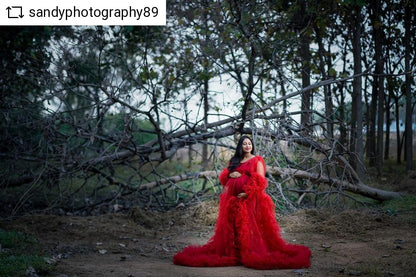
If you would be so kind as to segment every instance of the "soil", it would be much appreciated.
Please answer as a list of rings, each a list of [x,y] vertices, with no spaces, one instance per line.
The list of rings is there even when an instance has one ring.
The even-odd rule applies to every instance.
[[[416,276],[416,216],[414,211],[404,211],[392,214],[383,210],[373,209],[348,210],[336,213],[325,210],[306,209],[287,215],[278,215],[277,219],[282,230],[282,237],[289,242],[307,245],[313,251],[312,265],[309,269],[291,270],[254,270],[241,266],[214,268],[194,268],[173,265],[171,256],[188,244],[203,244],[212,236],[217,213],[217,203],[212,201],[187,209],[179,208],[174,211],[162,213],[133,209],[126,213],[117,213],[83,217],[75,216],[37,215],[25,216],[11,222],[1,221],[0,228],[19,230],[38,238],[43,248],[56,262],[55,270],[47,276],[53,277],[116,276],[132,277],[145,276],[273,276]]]
[[[55,215],[42,214],[22,216],[12,221],[0,220],[0,228],[7,230],[18,230],[37,238],[45,252],[56,265],[55,270],[46,277],[79,277],[100,276],[104,277],[175,276],[189,277],[234,276],[320,276],[396,276],[400,277],[416,276],[416,210],[395,210],[376,208],[349,209],[341,211],[321,209],[303,209],[291,214],[282,215],[278,213],[276,218],[282,230],[282,236],[287,242],[307,245],[313,253],[310,268],[295,270],[255,270],[241,266],[214,268],[193,268],[173,265],[172,258],[175,253],[190,244],[204,244],[213,234],[218,211],[218,201],[211,201],[189,208],[179,207],[175,210],[161,213],[134,208],[127,211],[93,216]],[[407,178],[388,178],[378,185],[393,187],[398,191],[405,192],[412,195],[416,194],[416,172],[412,172]]]

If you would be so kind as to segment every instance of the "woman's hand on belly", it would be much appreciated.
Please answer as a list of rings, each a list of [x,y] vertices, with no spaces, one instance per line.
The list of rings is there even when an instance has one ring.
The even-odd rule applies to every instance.
[[[237,198],[243,199],[247,198],[248,194],[244,192],[240,193],[237,195]]]
[[[236,171],[232,172],[229,174],[230,179],[231,178],[238,178],[242,176],[242,174]]]

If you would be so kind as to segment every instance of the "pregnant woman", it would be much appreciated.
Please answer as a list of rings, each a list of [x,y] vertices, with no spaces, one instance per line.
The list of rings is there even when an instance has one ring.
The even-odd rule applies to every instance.
[[[221,173],[219,179],[224,188],[220,196],[219,211],[214,234],[205,245],[198,246],[194,245],[188,246],[173,257],[174,264],[187,266],[204,267],[211,267],[240,265],[257,269],[291,269],[306,268],[310,266],[311,251],[306,246],[286,243],[281,237],[280,229],[275,217],[275,206],[270,197],[265,191],[268,182],[265,177],[266,167],[262,157],[254,155],[254,146],[251,138],[247,136],[242,136],[237,145],[236,151],[229,164]]]

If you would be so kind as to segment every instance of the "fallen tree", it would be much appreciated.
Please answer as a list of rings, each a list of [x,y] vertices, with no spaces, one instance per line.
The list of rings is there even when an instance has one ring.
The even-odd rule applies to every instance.
[[[328,187],[335,186],[337,190],[341,191],[345,190],[353,193],[358,194],[377,200],[382,201],[389,200],[403,196],[403,193],[388,191],[375,188],[368,186],[361,182],[355,184],[347,181],[336,178],[330,177],[324,174],[318,174],[309,172],[302,170],[290,168],[267,167],[267,173],[285,178],[285,177],[309,180],[316,183],[322,183],[328,185]],[[216,171],[204,171],[202,172],[179,175],[140,185],[138,189],[140,190],[147,189],[151,189],[161,185],[174,184],[188,180],[193,180],[199,178],[206,179],[212,181],[213,178],[218,178],[220,172]],[[316,191],[302,191],[300,192],[312,193],[316,193]]]
[[[271,195],[276,199],[280,199],[286,203],[292,202],[287,199],[280,183],[302,180],[301,186],[313,184],[325,184],[328,188],[319,191],[302,187],[292,189],[301,195],[351,192],[382,201],[400,197],[399,193],[380,190],[364,184],[346,158],[350,153],[334,138],[328,138],[314,134],[307,136],[289,113],[274,113],[273,108],[276,104],[318,87],[344,80],[327,80],[274,100],[266,105],[247,111],[244,119],[240,114],[206,124],[192,124],[184,118],[185,129],[166,132],[159,128],[147,132],[157,134],[156,138],[139,145],[131,138],[135,131],[129,127],[129,119],[126,119],[126,129],[119,134],[93,132],[78,122],[68,120],[64,114],[56,113],[53,120],[48,118],[47,130],[39,143],[44,145],[49,150],[44,153],[36,150],[19,152],[1,153],[1,158],[13,165],[15,172],[5,175],[0,184],[3,189],[27,185],[27,192],[19,200],[15,206],[14,211],[23,206],[35,191],[45,187],[59,190],[55,195],[50,208],[73,210],[85,210],[121,202],[167,209],[178,204],[178,201],[188,201],[202,192],[181,186],[187,180],[206,179],[217,194],[217,171],[204,170],[194,173],[166,175],[160,167],[174,157],[179,150],[202,144],[211,146],[211,165],[214,169],[222,166],[227,162],[218,158],[219,147],[232,151],[235,134],[250,134],[255,140],[258,153],[264,157],[268,166],[269,178],[277,188]],[[74,133],[62,133],[53,122],[63,122],[70,125]],[[141,112],[112,94],[111,103],[122,104],[133,112]],[[181,190],[189,193],[190,199],[180,199],[167,193],[177,191],[172,195],[177,195]],[[68,183],[76,181],[75,189],[60,189],[61,183]],[[315,129],[324,128],[325,122],[315,124]],[[280,176],[280,182],[275,182],[272,175]],[[151,122],[156,122],[150,113],[146,113]],[[301,202],[303,196],[299,196],[297,203]],[[144,132],[139,127],[135,132]],[[313,111],[317,116],[321,116],[317,111]],[[80,192],[84,192],[83,197],[79,196]],[[81,199],[78,203],[73,199]]]

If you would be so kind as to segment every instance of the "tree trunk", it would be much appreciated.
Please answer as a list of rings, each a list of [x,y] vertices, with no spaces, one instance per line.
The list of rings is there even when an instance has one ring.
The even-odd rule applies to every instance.
[[[369,139],[370,129],[370,116],[371,106],[369,98],[370,98],[370,94],[368,93],[367,89],[364,89],[363,94],[364,102],[366,111],[365,118],[365,119],[367,123],[365,128],[366,132],[365,131],[366,136],[365,140],[366,140],[365,146],[366,145],[365,149],[365,153],[368,159],[368,153],[369,153],[368,149],[370,142],[369,144],[370,137]],[[364,88],[370,87],[366,84],[368,84],[368,77],[367,75],[364,79]]]
[[[338,87],[340,98],[338,106],[339,112],[340,130],[340,143],[343,148],[346,145],[347,141],[347,130],[345,122],[346,122],[345,117],[345,102],[344,83],[338,83],[337,85]],[[346,46],[347,48],[347,43],[345,43],[345,46],[343,50],[343,68],[342,73],[344,74],[346,71],[346,67],[347,63],[346,58],[347,60],[347,51]]]
[[[311,58],[310,47],[310,39],[308,34],[304,32],[301,36],[300,41],[300,55],[302,63],[301,75],[302,77],[302,87],[304,88],[310,86],[310,70],[311,72],[310,65]],[[301,125],[304,129],[304,134],[308,135],[312,132],[311,127],[312,123],[311,112],[311,105],[312,91],[307,91],[301,95]]]
[[[208,101],[209,93],[208,91],[209,87],[208,71],[208,67],[204,67],[204,74],[205,78],[203,81],[203,89],[202,94],[204,110],[204,124],[205,132],[207,131],[206,127],[209,123],[208,119],[209,105],[209,99]],[[203,143],[202,146],[202,166],[205,170],[208,166],[209,161],[208,158],[208,147],[207,143]]]
[[[286,96],[286,91],[285,84],[282,72],[281,70],[278,70],[278,75],[280,87],[281,94],[283,97]],[[284,115],[287,111],[287,100],[284,100],[283,103],[282,107]],[[277,99],[277,94],[276,97]]]
[[[388,160],[389,158],[390,137],[390,130],[391,118],[390,107],[391,97],[392,93],[388,92],[388,98],[386,102],[385,103],[386,107],[385,111],[386,121],[386,140],[384,150],[384,160]]]
[[[300,32],[299,36],[300,36],[299,54],[301,63],[301,69],[302,87],[304,88],[310,85],[311,63],[310,40],[311,40],[308,28],[308,26],[310,19],[307,8],[307,1],[298,1],[298,10],[295,16],[298,23],[296,29]],[[301,114],[300,123],[303,130],[303,134],[308,137],[312,131],[311,129],[312,121],[311,115],[312,91],[309,90],[301,94]]]
[[[362,131],[363,125],[362,102],[362,77],[361,76],[354,78],[353,83],[352,105],[351,134],[351,155],[350,162],[353,167],[361,178],[364,174],[363,157],[363,140]],[[355,10],[355,17],[353,31],[353,47],[354,69],[354,74],[356,75],[362,73],[361,60],[361,40],[360,42],[362,23],[361,14],[361,10],[358,6]]]
[[[209,70],[210,66],[208,58],[204,56],[203,61],[204,61],[203,68],[203,88],[202,95],[203,101],[204,123],[205,129],[208,124],[209,102]],[[204,6],[203,15],[205,35],[204,38],[204,45],[208,44],[209,40],[209,36],[208,31],[209,30],[208,23],[208,17],[207,13],[208,5],[207,1],[204,1]],[[202,145],[202,165],[205,170],[208,166],[208,146],[205,142]],[[203,131],[207,131],[206,129]]]
[[[376,116],[377,108],[378,94],[378,90],[376,86],[375,81],[373,81],[372,84],[371,100],[369,113],[368,118],[368,123],[369,127],[367,143],[367,157],[369,161],[369,165],[373,168],[376,164]]]
[[[404,40],[405,48],[405,70],[406,74],[405,79],[406,111],[405,120],[405,135],[406,133],[405,142],[405,152],[406,166],[406,170],[409,171],[413,169],[413,152],[412,137],[413,133],[412,126],[412,105],[411,101],[412,95],[411,87],[412,77],[410,63],[411,54],[410,37],[414,35],[410,32],[412,12],[415,8],[412,4],[412,1],[408,1],[407,5],[405,7],[405,36]]]
[[[370,4],[370,15],[371,21],[373,28],[373,36],[374,40],[376,69],[375,72],[375,80],[374,84],[377,90],[377,130],[376,153],[376,167],[379,175],[381,175],[383,164],[383,145],[384,105],[385,94],[384,91],[384,79],[383,75],[384,71],[383,52],[383,35],[384,37],[382,26],[383,26],[380,18],[382,13],[381,9],[381,5],[379,5],[378,1],[373,0]]]
[[[332,105],[331,90],[330,85],[324,86],[325,111],[326,121],[327,122],[326,127],[326,134],[328,138],[333,138],[333,126],[332,113],[333,115]],[[325,61],[325,50],[324,45],[322,39],[322,31],[315,23],[315,30],[316,38],[319,48],[319,68],[323,79],[326,80],[328,77],[327,71],[325,69],[325,64],[327,64]]]
[[[400,110],[399,101],[399,97],[396,96],[395,99],[395,112],[396,130],[396,140],[397,158],[397,164],[400,164],[401,162],[401,144],[400,127],[400,120],[399,113],[400,115],[399,108]]]

